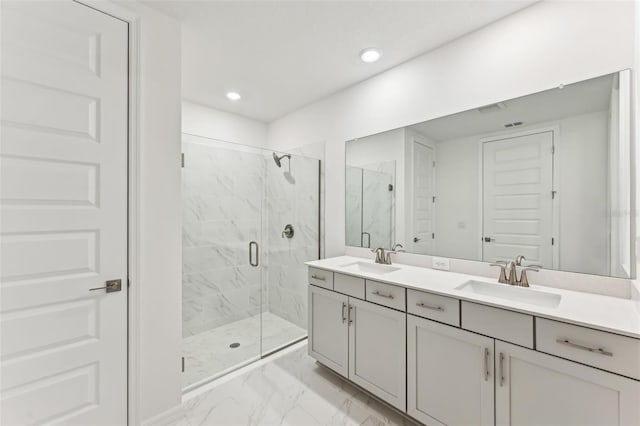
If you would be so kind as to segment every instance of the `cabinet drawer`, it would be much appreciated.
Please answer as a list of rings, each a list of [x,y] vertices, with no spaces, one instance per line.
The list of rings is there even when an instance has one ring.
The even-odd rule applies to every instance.
[[[334,273],[334,291],[349,295],[350,296],[362,299],[365,299],[365,279],[344,274],[338,273]]]
[[[310,267],[308,269],[308,275],[309,283],[314,285],[328,289],[333,290],[334,284],[334,273],[326,270]]]
[[[403,287],[397,286],[370,280],[366,280],[366,300],[378,304],[390,307],[398,310],[405,311],[405,288]]]
[[[407,312],[419,316],[458,327],[460,326],[460,304],[458,299],[433,294],[410,289],[407,289]]]
[[[529,315],[469,302],[462,301],[461,312],[461,324],[462,328],[505,341],[533,349],[533,317]]]
[[[537,350],[630,377],[640,380],[640,340],[628,337],[566,323],[536,317],[536,346]]]

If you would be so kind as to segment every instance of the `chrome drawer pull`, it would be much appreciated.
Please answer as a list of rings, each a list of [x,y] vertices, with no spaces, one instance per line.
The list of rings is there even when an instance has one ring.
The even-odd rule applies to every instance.
[[[326,278],[324,277],[313,275],[312,274],[311,278],[314,279],[322,281],[326,281]]]
[[[557,343],[569,346],[574,348],[588,351],[594,353],[600,354],[606,356],[613,356],[613,353],[601,348],[594,348],[574,343],[567,339],[559,339],[555,339]]]
[[[418,302],[420,303],[416,303],[416,307],[417,306],[424,308],[433,310],[440,311],[444,312],[444,308],[440,306],[434,306],[428,305],[422,302]]]
[[[488,348],[484,348],[484,366],[485,370],[484,379],[486,381],[488,381],[490,373],[489,368],[489,362],[490,352]]]
[[[381,293],[378,291],[374,291],[372,294],[382,297],[392,299],[394,299],[394,296],[390,294],[387,294]]]

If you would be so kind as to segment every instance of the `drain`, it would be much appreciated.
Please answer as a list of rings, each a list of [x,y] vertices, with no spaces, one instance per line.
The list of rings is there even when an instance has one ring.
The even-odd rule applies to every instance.
[[[231,348],[236,348],[240,346],[240,343],[235,342],[231,344],[228,346]]]

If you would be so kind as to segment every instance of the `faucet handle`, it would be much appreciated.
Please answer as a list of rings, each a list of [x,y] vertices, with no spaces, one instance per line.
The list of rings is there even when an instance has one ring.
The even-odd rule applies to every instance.
[[[539,266],[537,265],[531,265],[527,267],[522,268],[521,275],[519,285],[525,287],[529,287],[528,277],[527,275],[527,271],[539,272],[540,269],[537,267],[530,267],[533,266]]]
[[[494,263],[489,264],[491,265],[489,266],[499,267],[501,268],[500,275],[498,281],[500,283],[507,283],[506,271],[507,263],[502,261],[498,261]]]

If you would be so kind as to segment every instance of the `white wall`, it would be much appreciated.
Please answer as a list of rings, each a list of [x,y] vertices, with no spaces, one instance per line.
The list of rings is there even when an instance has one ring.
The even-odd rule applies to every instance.
[[[629,2],[541,2],[458,40],[379,75],[305,107],[271,123],[269,127],[269,144],[275,149],[282,149],[322,140],[326,142],[325,160],[326,174],[326,256],[344,254],[344,141],[411,124],[554,87],[561,83],[570,83],[632,67],[633,61],[633,4]]]
[[[187,101],[182,101],[182,132],[219,140],[253,146],[260,147],[265,147],[267,143],[267,127],[266,123],[251,119],[238,115],[222,111]]]
[[[130,413],[130,424],[138,424],[179,404],[181,400],[181,368],[180,364],[181,318],[181,293],[180,162],[180,84],[181,80],[180,57],[181,33],[180,25],[174,20],[137,2],[117,2],[137,16],[138,42],[138,71],[137,112],[137,168],[132,170],[133,190],[137,211],[136,228],[132,229],[133,255],[137,260],[131,267],[132,278],[130,296],[132,307],[130,351],[132,358],[129,374],[134,387],[130,399],[136,405]],[[100,10],[104,2],[94,2]]]

